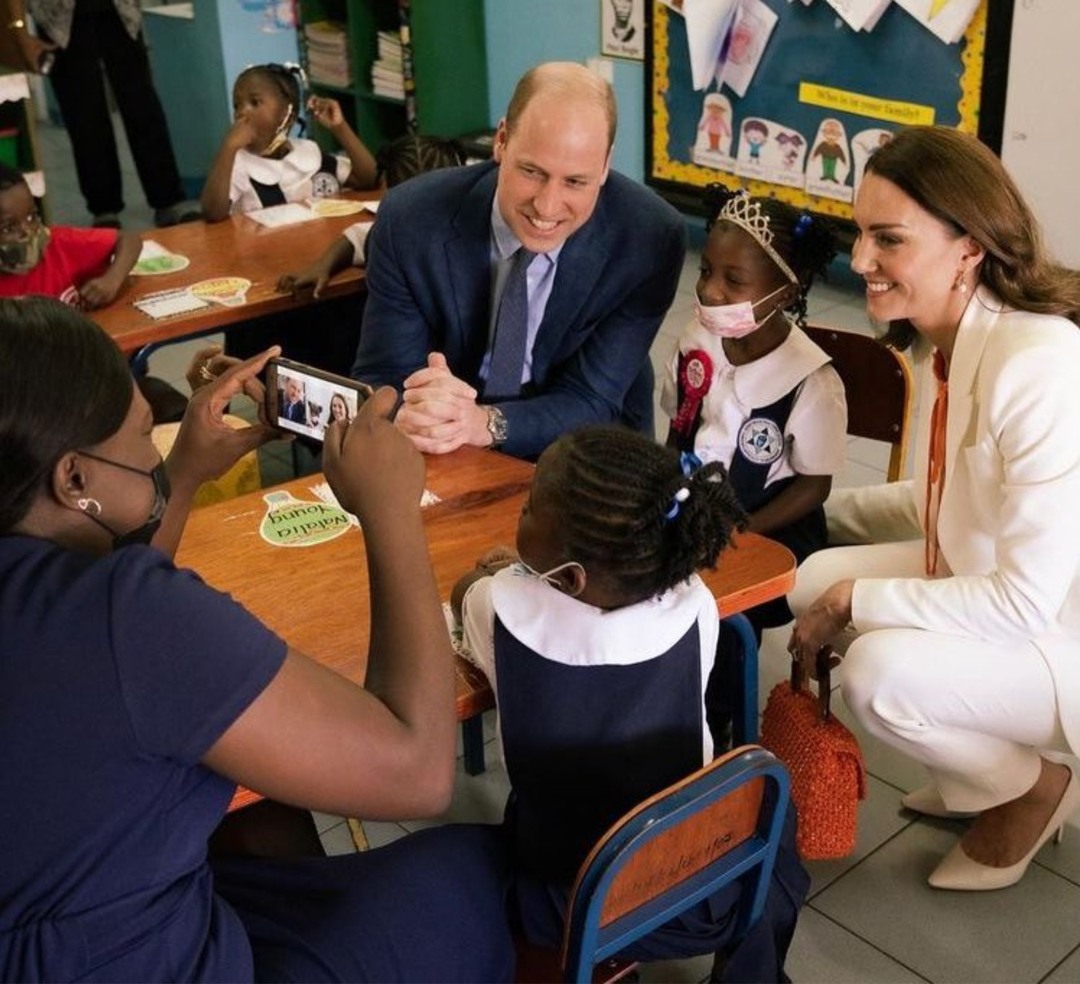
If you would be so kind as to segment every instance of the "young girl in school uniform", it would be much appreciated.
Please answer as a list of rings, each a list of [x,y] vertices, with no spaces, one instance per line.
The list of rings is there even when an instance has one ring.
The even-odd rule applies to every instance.
[[[713,186],[708,193],[709,214],[715,216],[703,249],[693,322],[682,333],[663,388],[661,404],[671,418],[668,442],[679,449],[693,451],[703,462],[721,461],[741,503],[750,515],[749,529],[784,542],[800,561],[827,542],[823,504],[844,461],[847,419],[843,386],[828,357],[804,332],[807,293],[816,275],[822,274],[836,252],[835,235],[824,219],[811,216],[773,198],[757,198]],[[784,598],[747,612],[756,630],[791,620]]]
[[[302,104],[301,73],[299,66],[270,63],[248,67],[237,77],[233,91],[234,122],[225,136],[212,166],[200,200],[205,220],[218,222],[232,213],[242,213],[279,204],[335,195],[343,187],[373,188],[376,178],[375,159],[349,125],[335,100],[311,97],[306,106],[316,120],[330,131],[347,155],[347,161],[323,152],[315,141],[288,136]]]
[[[718,462],[706,465],[624,428],[598,425],[561,437],[541,455],[517,531],[518,560],[504,548],[485,558],[456,585],[451,601],[460,613],[463,648],[486,675],[496,696],[505,761],[512,788],[504,823],[515,876],[513,906],[525,935],[535,943],[554,945],[560,940],[569,888],[587,852],[612,823],[641,800],[698,769],[714,757],[705,697],[716,653],[719,625],[716,602],[695,571],[712,565],[745,517]],[[790,816],[766,915],[747,941],[726,957],[731,980],[777,980],[808,880],[792,848],[793,823]],[[731,929],[727,915],[738,892],[724,890],[632,946],[626,955],[648,960],[690,956],[723,948]]]

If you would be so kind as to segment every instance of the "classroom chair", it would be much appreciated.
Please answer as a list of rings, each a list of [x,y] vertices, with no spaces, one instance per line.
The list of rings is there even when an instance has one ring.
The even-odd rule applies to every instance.
[[[709,722],[716,740],[727,730],[726,719],[731,718],[731,741],[734,746],[756,743],[758,735],[758,646],[751,626],[745,615],[737,613],[721,619],[719,649],[727,655],[722,669],[710,679],[706,695],[706,705],[718,713],[715,726],[711,713]],[[492,701],[461,722],[462,746],[465,772],[469,775],[481,775],[486,769],[482,717],[482,711],[494,705]],[[462,668],[458,672],[471,673],[474,680],[481,679],[479,671]]]
[[[828,354],[845,387],[848,416],[848,435],[887,442],[892,447],[887,472],[887,481],[894,482],[902,476],[907,447],[913,384],[911,370],[904,356],[871,336],[820,325],[807,325],[805,330],[811,339]]]
[[[251,451],[244,455],[220,478],[203,484],[196,493],[193,504],[197,507],[226,500],[242,494],[258,490],[262,485],[257,452]],[[166,423],[153,426],[152,436],[155,446],[162,457],[166,457],[171,450],[180,427],[180,423]],[[222,419],[235,429],[242,429],[250,425],[245,419],[226,413]]]
[[[636,963],[616,957],[619,951],[734,880],[743,880],[732,943],[737,942],[761,915],[767,895],[789,797],[789,777],[783,765],[768,751],[753,745],[738,748],[650,798],[623,816],[597,843],[579,871],[571,896],[561,952],[518,941],[517,981],[527,984],[543,981],[615,981],[631,973]]]

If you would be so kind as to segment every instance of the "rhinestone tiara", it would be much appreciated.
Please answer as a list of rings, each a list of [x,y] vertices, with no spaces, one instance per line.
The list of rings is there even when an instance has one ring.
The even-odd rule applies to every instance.
[[[774,235],[770,225],[770,218],[763,214],[759,203],[753,199],[745,189],[741,189],[726,201],[719,213],[718,220],[725,220],[741,228],[751,235],[791,282],[797,285],[801,282],[790,267],[772,246]]]

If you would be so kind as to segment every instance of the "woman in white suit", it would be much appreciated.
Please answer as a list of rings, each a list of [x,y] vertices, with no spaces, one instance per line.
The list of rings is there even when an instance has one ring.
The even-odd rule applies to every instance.
[[[937,888],[979,890],[1005,887],[1019,881],[1032,857],[1080,803],[1080,781],[1067,766],[1043,757],[1042,750],[1080,750],[1080,277],[1050,262],[1041,247],[1037,224],[1000,161],[974,138],[947,127],[919,127],[901,132],[872,155],[854,204],[858,233],[851,265],[866,281],[867,311],[874,320],[913,330],[932,346],[937,394],[928,432],[918,441],[914,481],[858,490],[833,503],[832,520],[867,545],[837,547],[811,556],[800,569],[791,604],[798,616],[788,650],[809,668],[822,645],[849,641],[841,681],[845,701],[867,730],[928,766],[933,782],[903,798],[905,807],[935,816],[975,815],[970,828],[929,877]]]

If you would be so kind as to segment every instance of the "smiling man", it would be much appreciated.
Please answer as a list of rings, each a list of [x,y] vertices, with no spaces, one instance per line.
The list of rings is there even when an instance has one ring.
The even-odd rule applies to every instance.
[[[534,458],[561,434],[587,423],[619,421],[652,434],[653,392],[649,349],[676,290],[685,252],[685,224],[677,212],[649,190],[609,169],[616,126],[615,98],[607,82],[575,63],[546,63],[531,70],[520,80],[494,138],[494,161],[420,176],[386,193],[368,243],[368,298],[353,376],[371,383],[389,383],[405,390],[397,422],[424,452],[442,453],[463,445],[494,446],[514,455]]]

